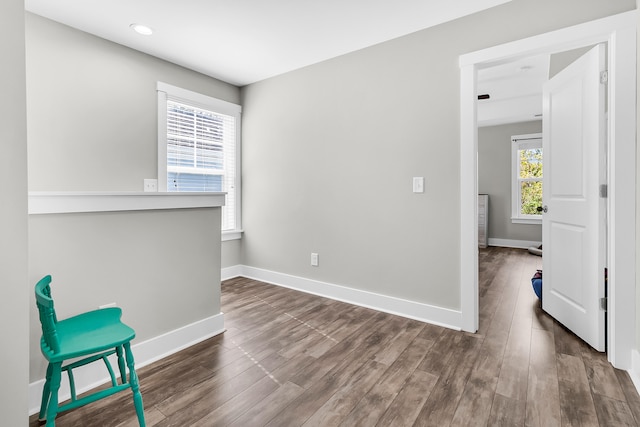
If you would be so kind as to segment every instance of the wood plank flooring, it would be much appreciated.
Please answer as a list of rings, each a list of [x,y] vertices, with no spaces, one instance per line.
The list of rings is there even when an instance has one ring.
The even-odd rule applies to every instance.
[[[640,399],[626,372],[614,369],[603,354],[595,352],[543,312],[531,288],[530,278],[541,265],[541,258],[516,249],[492,248],[480,250],[480,329],[477,334],[459,332],[243,278],[230,279],[222,284],[222,302],[227,332],[139,370],[148,426],[435,426],[640,426]],[[125,392],[94,404],[60,415],[56,426],[137,426],[130,392]],[[39,425],[35,417],[31,417],[29,426]]]

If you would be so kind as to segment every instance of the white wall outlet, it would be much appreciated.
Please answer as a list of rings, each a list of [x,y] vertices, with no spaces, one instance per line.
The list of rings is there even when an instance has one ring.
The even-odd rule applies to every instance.
[[[144,179],[144,192],[157,192],[157,183],[157,179]]]
[[[116,307],[117,307],[116,303],[114,302],[106,304],[103,305],[101,305],[97,308],[102,309]]]
[[[413,192],[416,193],[424,193],[424,177],[413,177]]]
[[[318,253],[311,253],[311,266],[318,266],[319,264],[319,257]]]

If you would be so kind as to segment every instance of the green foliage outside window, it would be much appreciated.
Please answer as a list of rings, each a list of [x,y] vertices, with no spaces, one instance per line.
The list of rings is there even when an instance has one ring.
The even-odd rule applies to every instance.
[[[542,213],[537,211],[537,207],[542,206],[542,178],[543,174],[542,151],[541,147],[532,149],[519,150],[519,158],[521,193],[521,213],[527,215],[539,215]]]

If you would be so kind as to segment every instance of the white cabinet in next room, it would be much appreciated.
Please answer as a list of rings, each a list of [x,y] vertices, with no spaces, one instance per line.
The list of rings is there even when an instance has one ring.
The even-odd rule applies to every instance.
[[[488,244],[488,207],[489,199],[487,194],[479,194],[478,197],[478,246],[481,248],[486,248]]]

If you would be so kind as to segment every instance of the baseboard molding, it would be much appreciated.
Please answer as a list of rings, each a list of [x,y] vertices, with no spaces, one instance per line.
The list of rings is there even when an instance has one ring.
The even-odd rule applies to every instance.
[[[136,370],[181,350],[224,332],[224,313],[220,313],[142,342],[133,344],[132,349],[135,359]],[[102,363],[95,363],[74,371],[77,395],[110,381],[107,370]],[[42,379],[29,384],[29,415],[39,413],[42,391],[46,380]],[[63,374],[59,397],[60,402],[70,398],[68,379]],[[110,359],[112,366],[116,367],[115,358]]]
[[[539,241],[535,241],[517,240],[508,239],[488,238],[488,245],[491,246],[515,248],[527,249],[532,246],[537,248],[543,243]]]
[[[640,393],[640,353],[635,348],[632,352],[632,368],[628,372],[631,379],[637,391]]]
[[[224,267],[226,268],[221,268],[221,280],[227,280],[233,278],[242,276],[242,266],[240,265],[234,265],[236,266]]]
[[[232,277],[241,276],[292,289],[329,298],[364,307],[445,327],[456,330],[461,330],[461,312],[453,310],[393,297],[324,282],[242,265],[237,267],[240,273]]]

